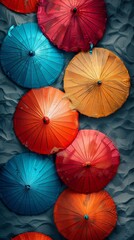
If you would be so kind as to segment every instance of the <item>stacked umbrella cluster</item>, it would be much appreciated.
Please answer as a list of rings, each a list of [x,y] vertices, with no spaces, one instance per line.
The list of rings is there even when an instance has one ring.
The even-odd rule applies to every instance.
[[[15,133],[21,143],[34,153],[25,153],[14,156],[0,171],[0,189],[2,200],[10,210],[23,215],[35,215],[44,212],[56,202],[54,209],[54,220],[59,231],[67,240],[78,240],[103,239],[108,236],[116,224],[117,216],[115,204],[109,194],[102,190],[112,179],[116,174],[119,163],[119,152],[110,139],[102,133],[96,130],[78,130],[78,112],[93,118],[105,117],[112,113],[122,106],[129,94],[130,80],[128,72],[122,61],[113,53],[106,49],[94,47],[104,34],[107,19],[105,5],[103,0],[84,0],[80,1],[52,0],[29,1],[21,0],[1,0],[0,2],[12,10],[24,13],[37,12],[38,23],[27,23],[17,26],[11,26],[1,48],[0,59],[3,70],[9,78],[22,87],[31,88],[20,100],[16,108],[13,119]],[[78,52],[67,66],[64,77],[64,92],[51,86],[58,78],[64,68],[65,63],[64,59],[66,52]],[[39,233],[22,233],[13,240],[33,239],[48,240],[52,238]],[[61,191],[61,184],[58,175],[69,188],[59,195]],[[56,152],[56,163],[54,163],[53,156]]]

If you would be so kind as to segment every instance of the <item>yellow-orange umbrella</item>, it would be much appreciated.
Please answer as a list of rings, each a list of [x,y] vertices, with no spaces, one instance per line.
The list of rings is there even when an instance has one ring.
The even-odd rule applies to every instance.
[[[129,94],[130,82],[130,78],[127,70],[124,64],[119,57],[118,57],[112,52],[106,49],[100,48],[94,48],[92,55],[88,52],[81,52],[74,57],[69,64],[66,69],[64,79],[64,87],[67,97],[72,101],[73,107],[83,114],[88,116],[97,118],[107,116],[114,112],[121,107],[126,100]]]

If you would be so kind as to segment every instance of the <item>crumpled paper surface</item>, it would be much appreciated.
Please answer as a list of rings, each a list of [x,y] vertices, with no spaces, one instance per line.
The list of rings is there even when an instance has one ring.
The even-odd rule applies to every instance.
[[[134,223],[133,219],[134,213],[134,137],[134,33],[133,29],[134,17],[134,4],[132,0],[115,0],[117,1],[106,0],[108,19],[106,31],[104,36],[97,46],[106,48],[113,51],[116,54],[123,60],[131,76],[131,86],[130,95],[123,107],[113,114],[108,117],[99,119],[95,119],[80,115],[80,129],[96,129],[104,133],[113,140],[120,152],[121,160],[117,175],[108,185],[106,189],[112,196],[117,206],[118,220],[117,224],[113,232],[107,239],[110,240],[134,240]],[[10,158],[19,153],[28,151],[17,139],[14,133],[12,120],[16,105],[23,94],[29,90],[16,85],[6,77],[0,67],[0,166],[9,160]],[[7,240],[20,233],[28,231],[38,231],[51,236],[55,240],[63,240],[64,238],[59,234],[53,221],[53,208],[52,208],[43,214],[29,217],[16,215],[7,209],[0,200],[0,240]],[[27,22],[36,21],[36,14],[31,14],[27,15],[15,13],[7,9],[2,5],[0,3],[0,44],[1,44],[10,26]],[[52,85],[62,90],[64,71],[63,71],[58,80]],[[72,52],[65,54],[66,61],[66,65],[73,56]]]

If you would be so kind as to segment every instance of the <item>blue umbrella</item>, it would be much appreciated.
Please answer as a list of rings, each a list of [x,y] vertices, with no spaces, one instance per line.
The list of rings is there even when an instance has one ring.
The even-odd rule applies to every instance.
[[[12,211],[22,215],[34,215],[39,214],[45,211],[51,207],[55,202],[60,193],[61,189],[61,183],[59,179],[55,169],[55,165],[52,157],[45,156],[39,155],[32,153],[24,153],[18,155],[14,157],[5,164],[2,168],[0,174],[0,192],[3,203]]]
[[[64,66],[64,54],[50,43],[48,39],[43,35],[40,29],[36,23],[27,23],[17,26],[13,26],[9,29],[8,33],[3,42],[1,47],[0,58],[1,63],[3,70],[8,77],[19,85],[28,88],[39,88],[45,86],[51,85],[58,77],[61,73]]]

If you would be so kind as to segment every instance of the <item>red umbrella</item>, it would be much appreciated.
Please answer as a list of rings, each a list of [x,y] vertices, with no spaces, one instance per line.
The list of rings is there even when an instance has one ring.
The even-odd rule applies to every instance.
[[[38,232],[26,232],[21,234],[20,234],[13,238],[11,239],[14,240],[51,240],[53,239],[48,236]]]
[[[78,52],[79,51],[88,51],[91,44],[96,44],[103,36],[105,30],[106,24],[106,20],[107,18],[105,5],[104,0],[75,0],[77,1],[71,0],[40,0],[37,14],[38,20],[39,25],[42,31],[57,47],[66,51]]]
[[[1,3],[7,7],[8,8],[16,12],[25,13],[29,13],[36,12],[37,10],[37,6],[38,0],[0,0],[0,4]]]
[[[100,132],[95,130],[81,130],[75,139],[69,147],[62,151],[57,154],[56,163],[56,167],[59,175],[66,185],[71,189],[78,192],[83,193],[87,193],[96,192],[104,188],[116,174],[119,163],[119,153],[115,146],[114,146],[112,142],[107,136]]]
[[[42,154],[51,154],[67,147],[73,141],[76,136],[78,132],[78,113],[70,108],[70,101],[66,98],[64,98],[64,93],[56,88],[50,87],[45,87],[47,88],[33,89],[31,90],[23,96],[17,106],[16,111],[14,115],[14,129],[16,134],[20,141],[32,151]]]
[[[57,227],[59,231],[66,239],[71,240],[104,240],[111,232],[116,225],[117,217],[116,207],[114,202],[110,195],[106,191],[102,191],[97,193],[85,194],[81,194],[73,192],[67,189],[67,190],[63,191],[59,197],[55,205],[54,212],[54,220]]]

